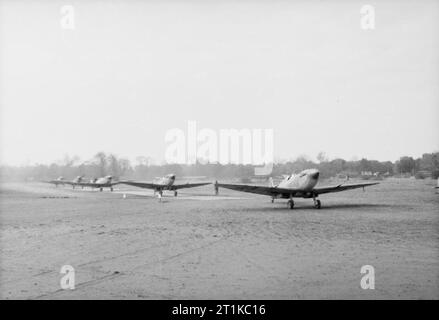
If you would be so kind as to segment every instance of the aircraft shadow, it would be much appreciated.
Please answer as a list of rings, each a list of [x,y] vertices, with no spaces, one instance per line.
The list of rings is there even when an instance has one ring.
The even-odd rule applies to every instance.
[[[249,208],[246,210],[251,210],[253,209],[258,211],[267,210],[288,210],[292,212],[302,210],[314,210],[323,211],[327,210],[346,209],[377,208],[393,208],[398,207],[398,205],[384,204],[327,204],[329,205],[322,204],[322,207],[319,209],[314,208],[313,204],[296,204],[293,210],[289,209],[286,204],[282,205],[274,205],[271,207]]]

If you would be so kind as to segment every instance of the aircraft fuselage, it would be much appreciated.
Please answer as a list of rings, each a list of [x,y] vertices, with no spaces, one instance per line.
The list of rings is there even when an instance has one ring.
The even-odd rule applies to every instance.
[[[154,180],[152,182],[161,188],[157,188],[158,191],[160,189],[165,190],[172,190],[172,186],[174,183],[176,178],[174,174],[169,174],[165,176]]]
[[[298,174],[293,174],[287,177],[279,183],[278,187],[280,188],[302,190],[305,192],[311,191],[314,188],[318,181],[319,175],[319,171],[316,169],[308,169],[303,171]]]

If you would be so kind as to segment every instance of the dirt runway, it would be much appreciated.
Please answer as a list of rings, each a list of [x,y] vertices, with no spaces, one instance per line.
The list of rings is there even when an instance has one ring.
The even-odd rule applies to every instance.
[[[435,183],[427,180],[389,179],[365,191],[356,190],[322,196],[322,210],[313,209],[312,200],[298,199],[294,210],[287,209],[285,200],[277,200],[273,205],[269,198],[220,189],[220,197],[214,197],[211,185],[180,192],[178,198],[166,193],[161,203],[149,194],[134,188],[119,189],[115,192],[76,190],[37,183],[3,183],[0,191],[1,251],[0,298],[5,299],[313,299],[439,299],[439,196],[432,187]],[[362,265],[372,265],[375,270],[375,290],[363,290],[360,286]],[[63,290],[60,286],[62,265],[71,265],[75,271],[75,290]]]

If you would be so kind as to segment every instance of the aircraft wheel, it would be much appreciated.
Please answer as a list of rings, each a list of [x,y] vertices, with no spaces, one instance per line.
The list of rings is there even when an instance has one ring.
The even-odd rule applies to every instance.
[[[113,192],[113,187],[112,188],[111,186],[110,191]]]
[[[316,200],[314,204],[314,206],[316,209],[320,209],[321,207],[321,201],[320,200]]]
[[[103,190],[103,188],[100,188],[100,192],[104,191]]]
[[[290,199],[288,202],[288,206],[291,210],[292,209],[294,208],[294,201]]]
[[[176,191],[174,191],[174,196],[177,197],[178,192]]]

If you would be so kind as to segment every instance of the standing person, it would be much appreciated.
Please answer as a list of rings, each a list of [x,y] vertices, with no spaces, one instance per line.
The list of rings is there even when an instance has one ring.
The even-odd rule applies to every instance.
[[[218,195],[219,193],[218,181],[216,180],[214,184],[215,191],[215,195]]]

